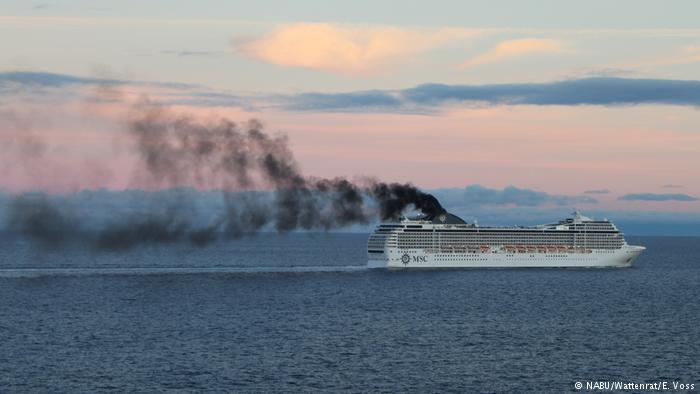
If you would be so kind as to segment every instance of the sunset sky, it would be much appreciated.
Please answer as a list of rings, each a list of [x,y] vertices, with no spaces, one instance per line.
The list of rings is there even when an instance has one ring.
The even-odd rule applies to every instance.
[[[130,188],[129,158],[116,130],[128,104],[148,98],[199,118],[225,117],[241,122],[259,118],[268,130],[286,134],[304,174],[322,177],[371,175],[385,181],[411,182],[442,195],[448,206],[468,217],[507,215],[529,221],[524,211],[565,212],[574,207],[597,214],[664,222],[700,223],[700,1],[591,1],[574,3],[558,1],[351,1],[242,2],[234,1],[5,1],[0,2],[0,190],[11,192],[38,189],[61,192],[100,188]],[[26,159],[34,140],[45,141],[39,162]]]

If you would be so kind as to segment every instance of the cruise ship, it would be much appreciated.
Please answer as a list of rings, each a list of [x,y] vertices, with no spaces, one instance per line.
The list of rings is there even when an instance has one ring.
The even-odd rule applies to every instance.
[[[446,212],[430,217],[424,216],[412,219],[405,218],[394,223],[380,223],[368,240],[368,267],[398,269],[443,268],[578,267],[629,267],[646,247],[628,245],[623,235],[610,220],[594,220],[576,211],[572,216],[555,223],[528,227],[482,227],[475,224],[469,224],[455,215]]]

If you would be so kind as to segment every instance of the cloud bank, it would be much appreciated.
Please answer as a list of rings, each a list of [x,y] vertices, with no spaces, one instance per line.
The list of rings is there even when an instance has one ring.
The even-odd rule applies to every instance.
[[[172,189],[148,192],[141,190],[85,190],[69,194],[47,196],[53,205],[69,209],[74,215],[82,218],[84,231],[93,232],[123,216],[144,211],[150,212],[154,209],[153,202],[158,202],[157,209],[162,210],[164,201],[168,202],[184,196],[193,204],[187,212],[194,226],[205,226],[217,217],[217,212],[226,209],[226,201],[221,198],[220,192],[189,189]],[[695,212],[626,211],[622,210],[608,211],[586,208],[583,213],[594,218],[609,218],[628,235],[700,235],[700,215]],[[563,206],[545,207],[494,205],[483,206],[447,205],[447,209],[468,221],[476,220],[483,225],[532,225],[552,222],[565,217],[570,214],[571,207]],[[0,190],[0,218],[5,218],[8,206],[15,197]],[[71,218],[54,217],[53,226],[43,227],[42,232],[53,233],[57,237],[66,236],[58,231],[60,222]],[[348,228],[342,231],[369,232],[376,223],[361,225]],[[273,197],[271,192],[256,192],[255,200],[266,201]],[[7,230],[4,222],[0,219],[0,230]],[[263,231],[274,231],[267,226]]]
[[[7,71],[5,72],[0,72],[0,87],[14,85],[41,87],[59,87],[73,85],[132,85],[157,86],[178,89],[185,89],[202,88],[201,86],[190,84],[174,82],[163,82],[139,81],[111,78],[82,77],[48,72],[18,71]]]
[[[169,104],[182,104],[206,106],[232,106],[248,108],[273,108],[290,111],[342,112],[435,112],[446,106],[462,105],[469,106],[530,105],[544,106],[548,105],[575,106],[583,105],[616,106],[651,104],[700,107],[700,80],[639,79],[607,77],[574,79],[544,83],[466,85],[426,84],[399,90],[373,90],[335,93],[307,92],[296,94],[285,94],[247,95],[218,91],[199,86],[165,82],[147,82],[77,77],[59,74],[35,72],[0,72],[0,95],[11,93],[19,86],[58,88],[69,85],[80,86],[119,84],[154,86],[171,90],[159,101]]]
[[[544,192],[524,188],[520,188],[513,186],[509,186],[502,189],[493,189],[477,185],[469,185],[462,189],[437,189],[430,191],[442,201],[445,206],[459,207],[468,206],[474,207],[485,206],[505,206],[528,207],[544,206],[548,205],[561,206],[580,204],[595,204],[599,201],[589,196],[570,196],[554,195]]]
[[[341,93],[306,93],[284,97],[279,104],[289,109],[297,110],[355,111],[370,109],[389,111],[417,109],[435,109],[445,105],[559,105],[567,106],[590,105],[612,106],[625,105],[658,104],[688,106],[700,106],[700,81],[689,80],[607,78],[585,78],[544,83],[468,85],[425,84],[412,88],[395,91],[378,90]]]
[[[667,194],[645,193],[634,193],[624,195],[618,198],[618,200],[631,201],[696,201],[700,200],[699,198],[685,194],[676,193],[676,194],[671,193]]]
[[[82,85],[86,84],[93,85],[103,83],[123,83],[123,81],[108,79],[103,79],[72,76],[70,75],[42,72],[18,71],[0,72],[0,85],[11,85],[11,84],[47,87],[58,87],[68,85]]]

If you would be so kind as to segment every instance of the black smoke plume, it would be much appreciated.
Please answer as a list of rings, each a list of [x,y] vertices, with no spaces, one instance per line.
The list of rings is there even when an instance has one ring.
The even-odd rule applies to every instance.
[[[371,194],[379,206],[380,218],[384,220],[396,219],[399,216],[410,206],[420,210],[426,218],[431,219],[438,215],[446,212],[439,202],[433,195],[425,193],[410,184],[405,184],[393,183],[389,184],[383,183],[376,183],[370,187]]]
[[[61,245],[79,230],[79,222],[68,208],[50,200],[44,193],[28,193],[16,197],[9,204],[7,208],[7,229],[20,233],[44,247],[55,248]]]
[[[368,222],[375,217],[385,220],[396,219],[409,209],[420,210],[425,217],[431,218],[445,211],[435,197],[421,191],[411,184],[384,183],[369,179],[353,181],[344,178],[322,179],[303,176],[284,135],[266,133],[258,120],[252,120],[241,125],[226,119],[204,122],[172,112],[162,107],[144,104],[128,124],[128,133],[132,138],[139,164],[134,175],[136,182],[154,189],[175,189],[186,186],[204,190],[220,190],[223,209],[205,223],[198,219],[187,196],[180,196],[170,201],[151,200],[149,209],[111,220],[98,231],[93,243],[100,249],[116,250],[127,249],[136,245],[187,241],[200,247],[221,238],[237,238],[255,233],[269,225],[281,232],[317,229],[326,230]],[[10,206],[9,225],[49,245],[57,245],[80,226],[45,198],[27,199],[21,196]]]

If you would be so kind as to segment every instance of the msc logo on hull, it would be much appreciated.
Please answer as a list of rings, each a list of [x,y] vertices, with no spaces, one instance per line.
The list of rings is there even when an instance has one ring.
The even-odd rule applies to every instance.
[[[416,263],[423,263],[427,262],[427,256],[411,256],[408,254],[403,254],[401,258],[402,263],[406,266],[407,265],[411,262]]]

